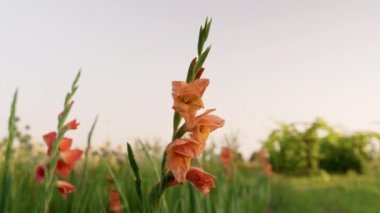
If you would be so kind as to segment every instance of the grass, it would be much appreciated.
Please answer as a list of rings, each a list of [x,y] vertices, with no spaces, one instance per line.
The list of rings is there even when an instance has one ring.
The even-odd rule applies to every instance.
[[[165,194],[166,205],[162,205],[161,212],[279,212],[317,212],[377,212],[380,207],[380,180],[375,176],[361,176],[353,174],[342,176],[331,176],[327,175],[316,177],[291,177],[275,175],[268,179],[260,171],[240,166],[238,170],[229,177],[225,176],[217,155],[212,155],[203,164],[205,169],[216,176],[216,188],[212,189],[209,196],[204,196],[189,184],[179,185],[169,188]],[[83,160],[79,162],[77,167],[67,180],[77,187],[77,191],[68,195],[68,199],[64,201],[55,189],[50,208],[50,212],[109,212],[109,193],[106,187],[117,187],[122,194],[123,212],[139,212],[141,207],[136,193],[134,176],[127,160],[126,151],[115,151],[103,149],[104,151],[90,151],[88,159],[88,173],[86,181],[82,182],[84,164]],[[7,212],[23,212],[27,210],[38,213],[37,204],[43,195],[43,185],[37,183],[34,179],[34,169],[42,160],[37,151],[26,153],[23,147],[14,150],[15,159],[10,167],[11,185],[9,185],[10,193],[8,199]],[[146,157],[146,153],[152,153],[148,146],[144,146],[145,152],[135,146],[135,153],[140,166],[142,181],[143,197],[147,198],[151,186],[157,182],[157,172],[151,166],[159,167],[158,159],[152,155],[150,160]],[[113,178],[117,184],[107,183],[106,178]],[[24,159],[33,159],[26,164]]]
[[[276,177],[271,184],[271,197],[268,212],[295,212],[311,212],[315,213],[336,212],[352,213],[361,212],[378,212],[380,208],[380,203],[378,202],[380,198],[380,183],[378,179],[372,176],[365,176],[348,175],[344,176],[333,176],[326,179],[322,177],[302,178]]]

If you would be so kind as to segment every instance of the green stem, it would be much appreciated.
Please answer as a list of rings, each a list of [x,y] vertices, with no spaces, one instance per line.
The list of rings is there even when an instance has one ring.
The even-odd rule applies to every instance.
[[[2,188],[0,196],[0,212],[6,212],[6,208],[7,200],[10,194],[10,183],[9,166],[12,154],[12,150],[15,133],[16,108],[18,92],[17,88],[16,90],[13,97],[10,114],[8,126],[8,136],[5,154],[5,159],[3,171],[2,182]]]
[[[174,177],[171,172],[170,172],[162,178],[160,182],[159,182],[153,187],[149,197],[150,205],[150,212],[154,213],[158,213],[160,209],[160,204],[161,198],[164,192],[167,188],[169,183],[173,180],[174,180]]]

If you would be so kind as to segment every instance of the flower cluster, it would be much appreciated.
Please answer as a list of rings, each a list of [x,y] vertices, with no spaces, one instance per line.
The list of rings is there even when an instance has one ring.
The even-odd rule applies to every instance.
[[[58,159],[55,170],[61,178],[67,178],[69,174],[73,169],[76,163],[80,158],[83,152],[82,150],[76,149],[71,149],[71,147],[73,140],[67,137],[63,137],[62,140],[58,141],[56,132],[49,132],[42,137],[44,141],[48,147],[47,154],[50,157],[52,153],[52,150],[54,146],[54,143],[58,143]],[[66,200],[67,193],[75,191],[77,189],[73,185],[66,181],[62,180],[56,180],[56,186],[62,197]],[[46,169],[50,164],[42,165],[37,167],[35,175],[36,180],[40,182],[45,179]],[[75,119],[65,125],[65,131],[70,130],[77,129],[79,124]]]
[[[231,172],[231,169],[236,170],[235,165],[232,165],[232,162],[238,157],[238,153],[234,150],[231,148],[227,147],[223,147],[220,155],[221,161],[223,165],[225,170],[225,174],[227,177],[230,176]]]
[[[196,158],[204,151],[207,138],[212,131],[223,126],[225,121],[217,116],[210,114],[216,109],[210,109],[199,115],[196,115],[198,110],[204,107],[202,97],[205,90],[209,83],[209,79],[196,78],[196,79],[188,83],[180,81],[172,81],[172,95],[174,102],[173,108],[185,121],[184,127],[185,131],[190,133],[189,137],[175,139],[166,149],[167,158],[166,165],[167,169],[172,172],[175,180],[169,185],[172,185],[185,182],[187,180],[193,183],[202,193],[207,194],[210,192],[209,188],[215,187],[213,179],[216,178],[199,168],[191,167],[191,160]]]

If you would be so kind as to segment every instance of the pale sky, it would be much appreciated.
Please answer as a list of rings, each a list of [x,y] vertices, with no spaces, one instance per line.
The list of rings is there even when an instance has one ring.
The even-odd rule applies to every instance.
[[[170,140],[172,116],[171,80],[185,80],[189,62],[196,54],[196,46],[199,27],[207,16],[213,19],[208,43],[213,46],[206,63],[204,77],[210,79],[210,84],[204,95],[205,108],[217,108],[216,114],[226,120],[225,127],[214,132],[211,137],[219,141],[224,135],[239,131],[242,151],[247,155],[259,147],[261,142],[276,125],[275,121],[291,122],[312,121],[318,116],[347,131],[364,130],[380,130],[380,126],[372,122],[380,119],[380,0],[319,0],[203,1],[198,0],[184,1],[91,1],[68,0],[64,1],[10,1],[2,0],[0,6],[0,136],[5,137],[10,104],[14,90],[19,87],[19,102],[16,113],[21,117],[21,124],[30,124],[34,141],[40,141],[43,134],[56,129],[57,115],[62,109],[63,100],[78,69],[82,68],[82,75],[71,118],[77,118],[81,124],[77,131],[70,133],[74,138],[74,145],[84,146],[87,133],[96,114],[100,116],[94,139],[94,144],[102,144],[106,139],[118,144],[138,138],[151,139],[159,138],[166,143]]]

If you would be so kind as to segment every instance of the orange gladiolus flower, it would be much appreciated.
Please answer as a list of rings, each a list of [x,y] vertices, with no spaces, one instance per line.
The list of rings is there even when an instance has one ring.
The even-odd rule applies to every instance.
[[[220,154],[222,164],[226,167],[229,167],[231,161],[235,159],[237,156],[236,152],[228,147],[223,147],[221,152],[221,156]]]
[[[53,147],[53,143],[57,136],[56,132],[51,132],[43,136],[43,139],[48,147],[48,151],[47,152],[48,156],[50,156],[52,147]],[[72,139],[64,137],[60,143],[59,150],[67,150],[71,147],[72,143]]]
[[[216,110],[214,109],[210,109],[208,110],[207,110],[203,113],[195,118],[194,126],[193,131],[192,138],[200,142],[204,145],[208,137],[209,133],[213,131],[218,128],[220,128],[224,126],[224,120],[217,116],[208,114]]]
[[[76,191],[76,188],[72,185],[69,183],[65,181],[59,180],[57,180],[56,185],[57,188],[63,198],[66,199],[67,197],[67,193],[73,192]]]
[[[110,190],[109,200],[110,206],[110,210],[111,212],[120,213],[122,208],[121,202],[120,195],[117,190],[111,189]]]
[[[215,188],[215,184],[214,182],[215,176],[212,175],[199,168],[195,167],[191,167],[187,173],[186,175],[186,179],[192,183],[197,189],[203,193],[203,194],[208,195],[210,191],[210,188]],[[180,182],[175,179],[169,183],[168,186],[169,187],[173,186],[182,182]]]
[[[58,161],[57,166],[56,168],[58,173],[65,179],[73,168],[77,160],[79,160],[83,152],[82,150],[76,149],[70,149],[70,148],[72,144],[72,139],[68,138],[62,138],[64,139],[60,142],[59,151],[61,159]],[[46,143],[48,147],[48,154],[50,157],[51,150],[53,146],[53,143],[57,136],[55,132],[51,132],[43,136],[44,140]]]
[[[206,195],[209,194],[210,190],[210,188],[215,188],[215,184],[213,180],[216,177],[206,172],[201,169],[196,167],[192,167],[188,172],[186,177],[188,181],[192,182],[196,187],[199,190],[204,194]]]
[[[174,100],[173,109],[179,113],[185,120],[186,124],[189,129],[192,129],[195,117],[196,111],[203,108],[203,104],[202,97],[205,90],[209,83],[209,79],[198,79],[188,83],[181,81],[172,81],[172,96]]]
[[[183,139],[178,139],[168,146],[166,150],[167,155],[166,166],[167,169],[172,171],[173,175],[178,182],[184,182],[186,178],[186,174],[190,167],[191,159],[197,157],[201,153],[200,146],[199,142],[193,139],[187,139],[181,138]]]
[[[231,162],[237,158],[237,153],[232,149],[228,147],[223,147],[220,155],[221,161],[225,169],[225,175],[228,176],[230,175],[231,171],[231,169],[236,169],[236,165],[232,165]]]

